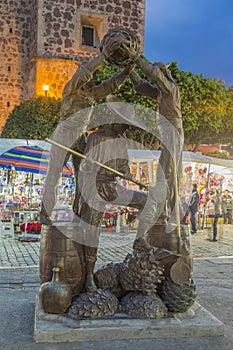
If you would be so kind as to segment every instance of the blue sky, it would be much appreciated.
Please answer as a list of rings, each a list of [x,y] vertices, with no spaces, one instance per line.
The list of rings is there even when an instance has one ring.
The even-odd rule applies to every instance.
[[[180,69],[197,74],[203,73],[205,77],[214,78],[218,78],[224,81],[227,87],[233,86],[233,0],[146,0],[145,52],[145,56],[152,61],[160,61],[167,63],[174,60],[177,61]]]

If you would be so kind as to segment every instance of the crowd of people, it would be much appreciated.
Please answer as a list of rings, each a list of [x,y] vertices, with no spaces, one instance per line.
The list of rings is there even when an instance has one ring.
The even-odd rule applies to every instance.
[[[222,191],[218,189],[212,189],[206,199],[205,208],[211,203],[213,207],[213,211],[210,216],[213,218],[213,236],[211,242],[217,242],[217,231],[219,218],[223,217],[223,224],[232,224],[233,199],[232,195],[230,195],[230,192],[227,188],[222,194]],[[198,190],[197,184],[193,184],[193,187],[187,213],[189,217],[191,229],[191,233],[193,234],[197,233],[197,216],[199,205],[200,200],[200,196]],[[207,215],[206,211],[201,215]]]

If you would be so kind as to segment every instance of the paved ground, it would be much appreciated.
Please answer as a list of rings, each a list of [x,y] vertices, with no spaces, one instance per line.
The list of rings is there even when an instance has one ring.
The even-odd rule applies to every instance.
[[[221,225],[219,228],[219,238],[218,242],[210,242],[211,232],[210,227],[198,232],[192,236],[193,258],[204,258],[225,256],[229,256],[233,257],[233,225]],[[17,267],[34,266],[39,264],[39,242],[22,242],[18,240],[21,237],[19,236],[14,240],[11,238],[6,238],[0,239],[0,267]],[[135,238],[135,233],[131,232],[127,234],[125,233],[108,233],[102,232],[100,240],[100,247],[98,253],[98,263],[100,264],[113,261],[118,261],[123,259],[127,253],[131,250],[132,244]]]
[[[1,307],[0,318],[0,350],[72,350],[76,349],[85,350],[121,350],[125,348],[132,350],[162,350],[166,349],[179,350],[233,350],[233,336],[232,332],[233,326],[232,308],[233,300],[233,281],[232,277],[233,267],[233,226],[223,225],[223,237],[217,242],[211,242],[207,240],[208,230],[199,231],[196,235],[192,235],[192,239],[194,262],[194,277],[198,294],[197,301],[225,324],[225,337],[188,338],[176,339],[144,340],[91,342],[85,343],[39,344],[33,344],[33,329],[34,319],[35,297],[38,292],[39,284],[38,275],[39,243],[21,242],[7,238],[0,240],[0,258],[1,262],[0,275],[0,303]],[[135,234],[116,234],[102,233],[98,262],[102,264],[111,261],[121,261],[131,248]]]

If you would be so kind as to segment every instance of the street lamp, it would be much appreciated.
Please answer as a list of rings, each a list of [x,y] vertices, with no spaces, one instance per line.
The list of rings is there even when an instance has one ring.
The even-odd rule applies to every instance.
[[[49,96],[48,95],[49,87],[49,85],[43,85],[43,90],[45,94],[45,97]]]

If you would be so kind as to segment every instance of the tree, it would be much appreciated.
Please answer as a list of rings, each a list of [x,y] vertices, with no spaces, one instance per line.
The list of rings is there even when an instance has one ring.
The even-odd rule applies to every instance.
[[[173,76],[179,87],[181,94],[183,123],[186,145],[193,144],[195,151],[200,143],[227,143],[232,144],[233,124],[233,87],[227,90],[222,81],[210,78],[206,78],[201,74],[197,75],[190,72],[185,72],[179,69],[176,62],[172,62],[169,67]],[[24,102],[20,105],[16,106],[8,118],[2,133],[1,137],[43,139],[52,134],[59,120],[60,101],[53,98],[37,97],[37,98]],[[148,117],[152,119],[148,123],[150,133],[131,126],[127,132],[128,138],[138,142],[139,145],[143,145],[149,149],[158,147],[159,142],[151,131],[157,130],[156,120],[153,114],[147,113],[148,109],[153,111],[157,111],[157,101],[138,95],[134,90],[130,79],[126,79],[115,94],[123,101],[134,104],[137,111],[145,122]],[[98,70],[97,81],[101,82],[120,72],[122,68],[106,63]],[[139,75],[145,77],[139,69],[135,68]],[[94,112],[92,119],[93,120],[97,117]],[[105,100],[96,102],[99,104]]]
[[[57,124],[59,119],[60,101],[50,97],[43,97],[41,96],[21,103],[20,105],[16,106],[10,114],[8,118],[1,134],[3,138],[44,139],[50,136],[54,130]]]
[[[220,136],[224,127],[224,121],[226,117],[226,111],[229,100],[226,88],[222,81],[211,78],[204,78],[202,74],[197,75],[190,72],[186,72],[179,70],[176,62],[172,62],[170,65],[170,69],[174,78],[178,84],[181,92],[182,108],[183,124],[185,136],[185,141],[186,145],[193,144],[195,145],[195,149],[197,149],[200,143],[213,143],[213,141],[220,141]]]
[[[211,78],[206,78],[201,74],[197,75],[190,72],[181,71],[178,67],[177,62],[171,62],[169,68],[180,89],[182,104],[182,112],[185,141],[186,145],[193,144],[196,151],[200,143],[208,143],[219,142],[223,134],[226,134],[225,125],[228,130],[232,130],[232,117],[229,118],[230,113],[232,116],[232,100],[233,92],[228,93],[225,86],[222,81]],[[141,105],[145,109],[150,108],[155,111],[157,108],[157,102],[148,98],[136,94],[129,79],[128,78],[115,94],[123,101],[137,105]],[[138,131],[134,128],[129,129],[128,136],[139,142],[149,148],[155,148],[158,144],[155,137],[149,133]],[[114,74],[119,72],[119,68],[105,63],[98,76],[100,82]],[[157,128],[155,119],[151,121],[151,131]],[[141,71],[136,68],[139,74],[144,77]]]
[[[212,150],[207,151],[209,150],[206,150],[202,151],[202,154],[206,156],[218,158],[224,159],[228,159],[228,152],[226,151],[215,150],[211,151]]]
[[[130,103],[134,105],[136,110],[136,113],[140,114],[140,118],[145,121],[146,119],[146,124],[149,125],[149,132],[143,130],[136,127],[130,126],[126,133],[127,137],[138,143],[138,147],[142,148],[145,147],[149,149],[155,149],[159,146],[159,142],[156,138],[152,132],[157,129],[157,125],[153,114],[147,112],[151,110],[155,112],[157,109],[157,101],[137,94],[134,89],[130,79],[126,79],[125,81],[119,88],[114,95],[118,96],[122,102]],[[113,75],[118,73],[123,69],[116,66],[112,65],[108,63],[104,63],[102,67],[99,69],[97,78],[99,82],[101,82],[109,78]],[[141,76],[144,77],[143,73],[138,69],[136,68],[137,73]],[[96,103],[104,103],[104,99],[103,101],[99,101]],[[151,119],[148,122],[148,116]]]
[[[229,145],[229,149],[232,149],[233,147],[233,86],[229,88],[227,92],[227,96],[226,113],[223,119],[223,126],[222,130],[219,135],[220,141],[222,143],[227,144]]]

